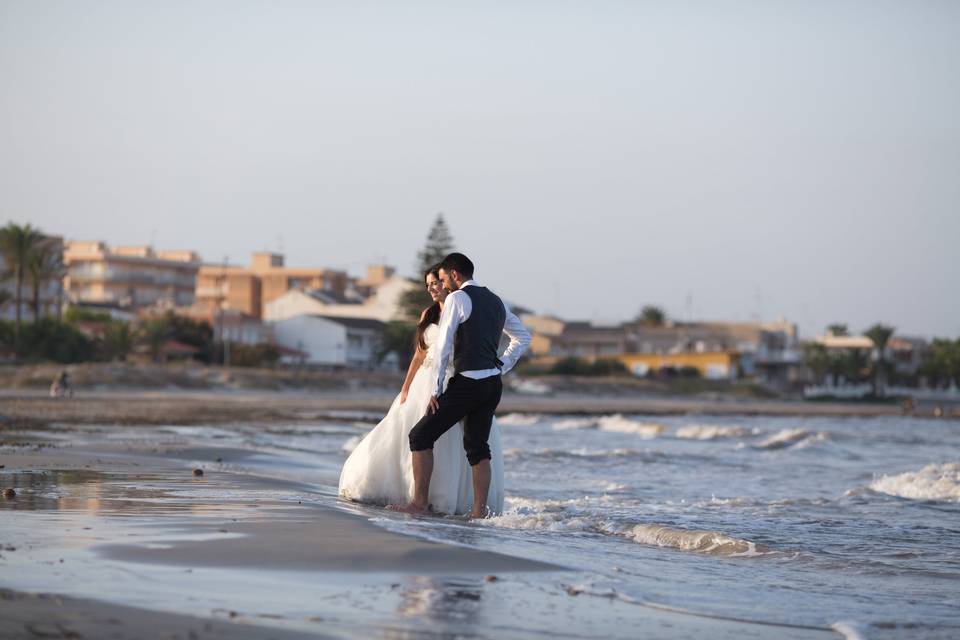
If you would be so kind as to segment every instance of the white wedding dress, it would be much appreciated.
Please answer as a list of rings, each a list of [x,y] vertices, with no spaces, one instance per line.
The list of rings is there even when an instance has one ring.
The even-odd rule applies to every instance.
[[[401,405],[399,394],[384,419],[365,436],[352,452],[344,464],[339,481],[339,496],[353,501],[380,505],[409,503],[413,496],[412,458],[408,438],[410,430],[426,413],[430,396],[439,327],[434,323],[424,331],[424,341],[428,347],[425,359],[411,383],[406,402]],[[462,423],[458,423],[437,440],[434,446],[434,466],[430,484],[429,503],[435,512],[449,514],[464,514],[470,511],[473,501],[472,472],[462,444],[463,432]],[[491,452],[491,480],[487,506],[494,515],[502,512],[504,499],[503,456],[499,429],[494,419],[488,442]],[[447,381],[452,374],[452,364],[446,371]]]

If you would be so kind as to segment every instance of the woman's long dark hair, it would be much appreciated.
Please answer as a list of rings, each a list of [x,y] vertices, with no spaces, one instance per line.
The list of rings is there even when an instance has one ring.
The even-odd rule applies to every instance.
[[[425,351],[427,348],[424,338],[424,334],[427,328],[432,324],[438,324],[439,322],[441,311],[439,302],[435,302],[425,310],[417,327],[415,343],[420,349]],[[435,265],[425,271],[423,275],[423,281],[426,282],[427,276],[432,275],[439,280],[439,265]]]

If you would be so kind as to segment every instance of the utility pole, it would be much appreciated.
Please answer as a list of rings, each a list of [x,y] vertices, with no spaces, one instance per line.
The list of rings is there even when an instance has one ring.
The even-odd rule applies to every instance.
[[[227,273],[228,263],[228,256],[224,256],[221,271],[221,278],[218,279],[218,330],[222,355],[222,363],[224,367],[229,367],[229,351],[228,344],[225,338],[224,329],[224,308],[228,283],[228,277]]]

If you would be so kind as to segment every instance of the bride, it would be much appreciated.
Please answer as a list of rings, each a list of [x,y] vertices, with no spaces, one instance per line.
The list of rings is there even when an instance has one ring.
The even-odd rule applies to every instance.
[[[416,349],[400,393],[382,421],[367,434],[344,463],[339,482],[339,496],[353,501],[380,505],[409,503],[413,497],[412,460],[408,437],[410,430],[425,415],[436,375],[433,371],[438,324],[444,301],[449,293],[440,281],[437,267],[433,267],[423,275],[426,288],[434,303],[423,312],[416,332]],[[470,512],[473,502],[472,473],[462,444],[463,432],[462,424],[456,424],[434,443],[434,467],[430,483],[429,502],[433,511],[448,514],[465,514]],[[487,503],[491,513],[498,514],[502,511],[504,499],[503,478],[503,458],[499,427],[494,420],[489,437],[491,456],[491,479]],[[447,381],[453,375],[452,362],[446,373]]]

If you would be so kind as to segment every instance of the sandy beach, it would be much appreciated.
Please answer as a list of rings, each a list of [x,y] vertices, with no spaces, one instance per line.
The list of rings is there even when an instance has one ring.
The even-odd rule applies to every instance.
[[[809,638],[830,636],[829,628],[759,624],[667,610],[582,589],[580,571],[542,561],[474,548],[470,536],[486,536],[485,529],[466,527],[460,544],[442,543],[392,532],[381,520],[392,517],[382,510],[341,503],[335,498],[336,468],[323,470],[322,483],[302,483],[254,472],[256,453],[232,446],[229,422],[313,420],[332,411],[375,411],[382,398],[221,397],[214,394],[121,394],[58,402],[38,397],[5,398],[0,406],[4,419],[0,449],[0,480],[17,495],[0,502],[0,636],[12,638],[420,637],[632,637]],[[223,447],[199,447],[152,435],[150,424],[208,423],[223,423]]]

